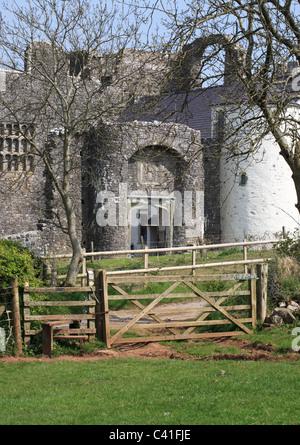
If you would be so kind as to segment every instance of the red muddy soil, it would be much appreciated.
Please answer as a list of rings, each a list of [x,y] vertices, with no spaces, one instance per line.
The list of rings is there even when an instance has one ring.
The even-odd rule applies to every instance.
[[[174,359],[195,361],[212,360],[219,360],[258,361],[262,360],[275,361],[285,360],[288,361],[300,360],[300,354],[293,352],[282,355],[274,355],[275,346],[270,343],[263,344],[258,342],[252,343],[244,339],[232,338],[223,337],[225,338],[214,339],[213,342],[223,347],[234,346],[240,349],[241,353],[232,354],[226,353],[220,353],[203,357],[194,357],[190,355],[177,352],[170,347],[153,342],[149,343],[126,344],[113,349],[97,351],[91,354],[71,355],[64,355],[57,357],[6,357],[0,358],[0,363],[7,363],[30,362],[34,361],[43,362],[48,362],[67,360],[79,362],[132,357],[143,359]]]

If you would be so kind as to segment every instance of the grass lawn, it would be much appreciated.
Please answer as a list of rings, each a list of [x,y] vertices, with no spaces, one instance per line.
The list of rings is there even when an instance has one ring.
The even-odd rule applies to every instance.
[[[124,359],[104,359],[81,362],[56,360],[52,362],[40,362],[0,363],[0,425],[182,425],[293,425],[300,423],[299,386],[300,372],[299,361],[260,362],[223,360],[193,361],[158,359],[145,360],[133,358]],[[190,352],[195,355],[195,346]]]
[[[48,361],[39,360],[10,363],[0,358],[0,425],[167,425],[174,425],[180,428],[190,425],[298,425],[300,421],[299,387],[300,373],[300,360],[288,360],[272,361],[272,355],[291,353],[292,334],[292,327],[256,332],[251,336],[243,336],[253,342],[273,344],[269,360],[259,361],[237,360],[199,360],[204,357],[222,353],[239,354],[249,354],[248,350],[241,350],[233,346],[223,347],[217,342],[168,342],[164,344],[191,360],[169,359],[113,358],[81,361],[61,360],[57,357]],[[181,257],[154,257],[149,261],[160,266],[175,265],[174,260],[190,264],[192,255]],[[241,251],[211,252],[204,261],[214,261],[223,259],[241,259]],[[93,263],[93,267],[120,268],[129,268],[128,259],[112,259]],[[141,258],[131,258],[130,267],[142,267]]]

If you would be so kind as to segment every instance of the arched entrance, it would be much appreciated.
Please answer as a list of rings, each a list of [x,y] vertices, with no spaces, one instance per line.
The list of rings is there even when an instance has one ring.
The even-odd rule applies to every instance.
[[[174,200],[174,196],[157,196],[153,195],[149,196],[130,195],[128,199],[128,204],[130,215],[130,243],[133,250],[139,249],[147,246],[150,248],[158,248],[171,247],[173,243]]]
[[[133,155],[129,161],[129,178],[131,178],[130,191],[128,198],[128,210],[130,230],[130,247],[135,250],[142,248],[146,245],[150,248],[158,248],[171,247],[173,244],[173,235],[175,199],[174,194],[175,191],[182,188],[184,160],[180,157],[176,151],[168,147],[160,146],[149,146],[139,150]]]

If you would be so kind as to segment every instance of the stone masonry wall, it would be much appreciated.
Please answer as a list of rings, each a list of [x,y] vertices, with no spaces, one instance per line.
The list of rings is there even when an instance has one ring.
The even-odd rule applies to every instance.
[[[202,152],[199,132],[191,130],[184,125],[136,122],[128,124],[109,125],[100,129],[90,140],[89,153],[88,157],[95,180],[94,184],[89,181],[85,193],[86,198],[83,212],[84,218],[83,225],[85,230],[89,225],[89,235],[86,240],[87,245],[94,239],[94,249],[99,250],[109,250],[130,249],[130,243],[129,228],[125,217],[127,210],[127,195],[138,193],[147,195],[160,192],[161,196],[177,191],[181,193],[188,192],[198,193],[203,199],[204,191],[204,173],[202,163]],[[164,155],[165,170],[168,170],[169,180],[158,186],[139,183],[139,177],[134,159],[144,153],[146,158],[146,154],[154,150],[160,150],[160,156]],[[204,212],[204,204],[198,211],[198,218],[199,234],[193,228],[196,218],[196,210],[194,206],[190,215],[195,221],[189,221],[187,215],[181,226],[174,227],[174,234],[172,242],[174,246],[195,242],[199,236],[203,236]],[[100,226],[97,222],[97,216],[102,215],[101,204],[97,199],[99,192],[106,193],[108,200],[105,207],[107,212],[108,224]],[[117,218],[115,225],[109,224],[109,213]]]

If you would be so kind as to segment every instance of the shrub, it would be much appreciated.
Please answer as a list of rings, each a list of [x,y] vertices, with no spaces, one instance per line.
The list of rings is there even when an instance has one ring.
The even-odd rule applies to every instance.
[[[298,300],[300,293],[300,265],[294,258],[288,257],[278,256],[269,263],[269,268],[268,291],[269,295],[274,303],[277,304],[282,301]]]
[[[41,283],[39,277],[42,265],[40,259],[36,257],[34,253],[27,248],[23,247],[20,243],[9,240],[0,240],[0,287],[7,287],[11,285],[11,280],[16,276],[18,277],[20,286],[24,285],[27,278],[29,282],[32,286],[37,286]]]
[[[299,228],[292,233],[288,233],[283,240],[279,241],[274,247],[277,256],[269,263],[269,273],[268,288],[269,294],[274,303],[278,303],[282,301],[299,300],[300,292],[300,235]]]
[[[296,229],[292,234],[288,232],[284,239],[280,241],[275,245],[275,249],[279,256],[284,257],[289,257],[294,258],[300,265],[300,234],[299,229]]]

